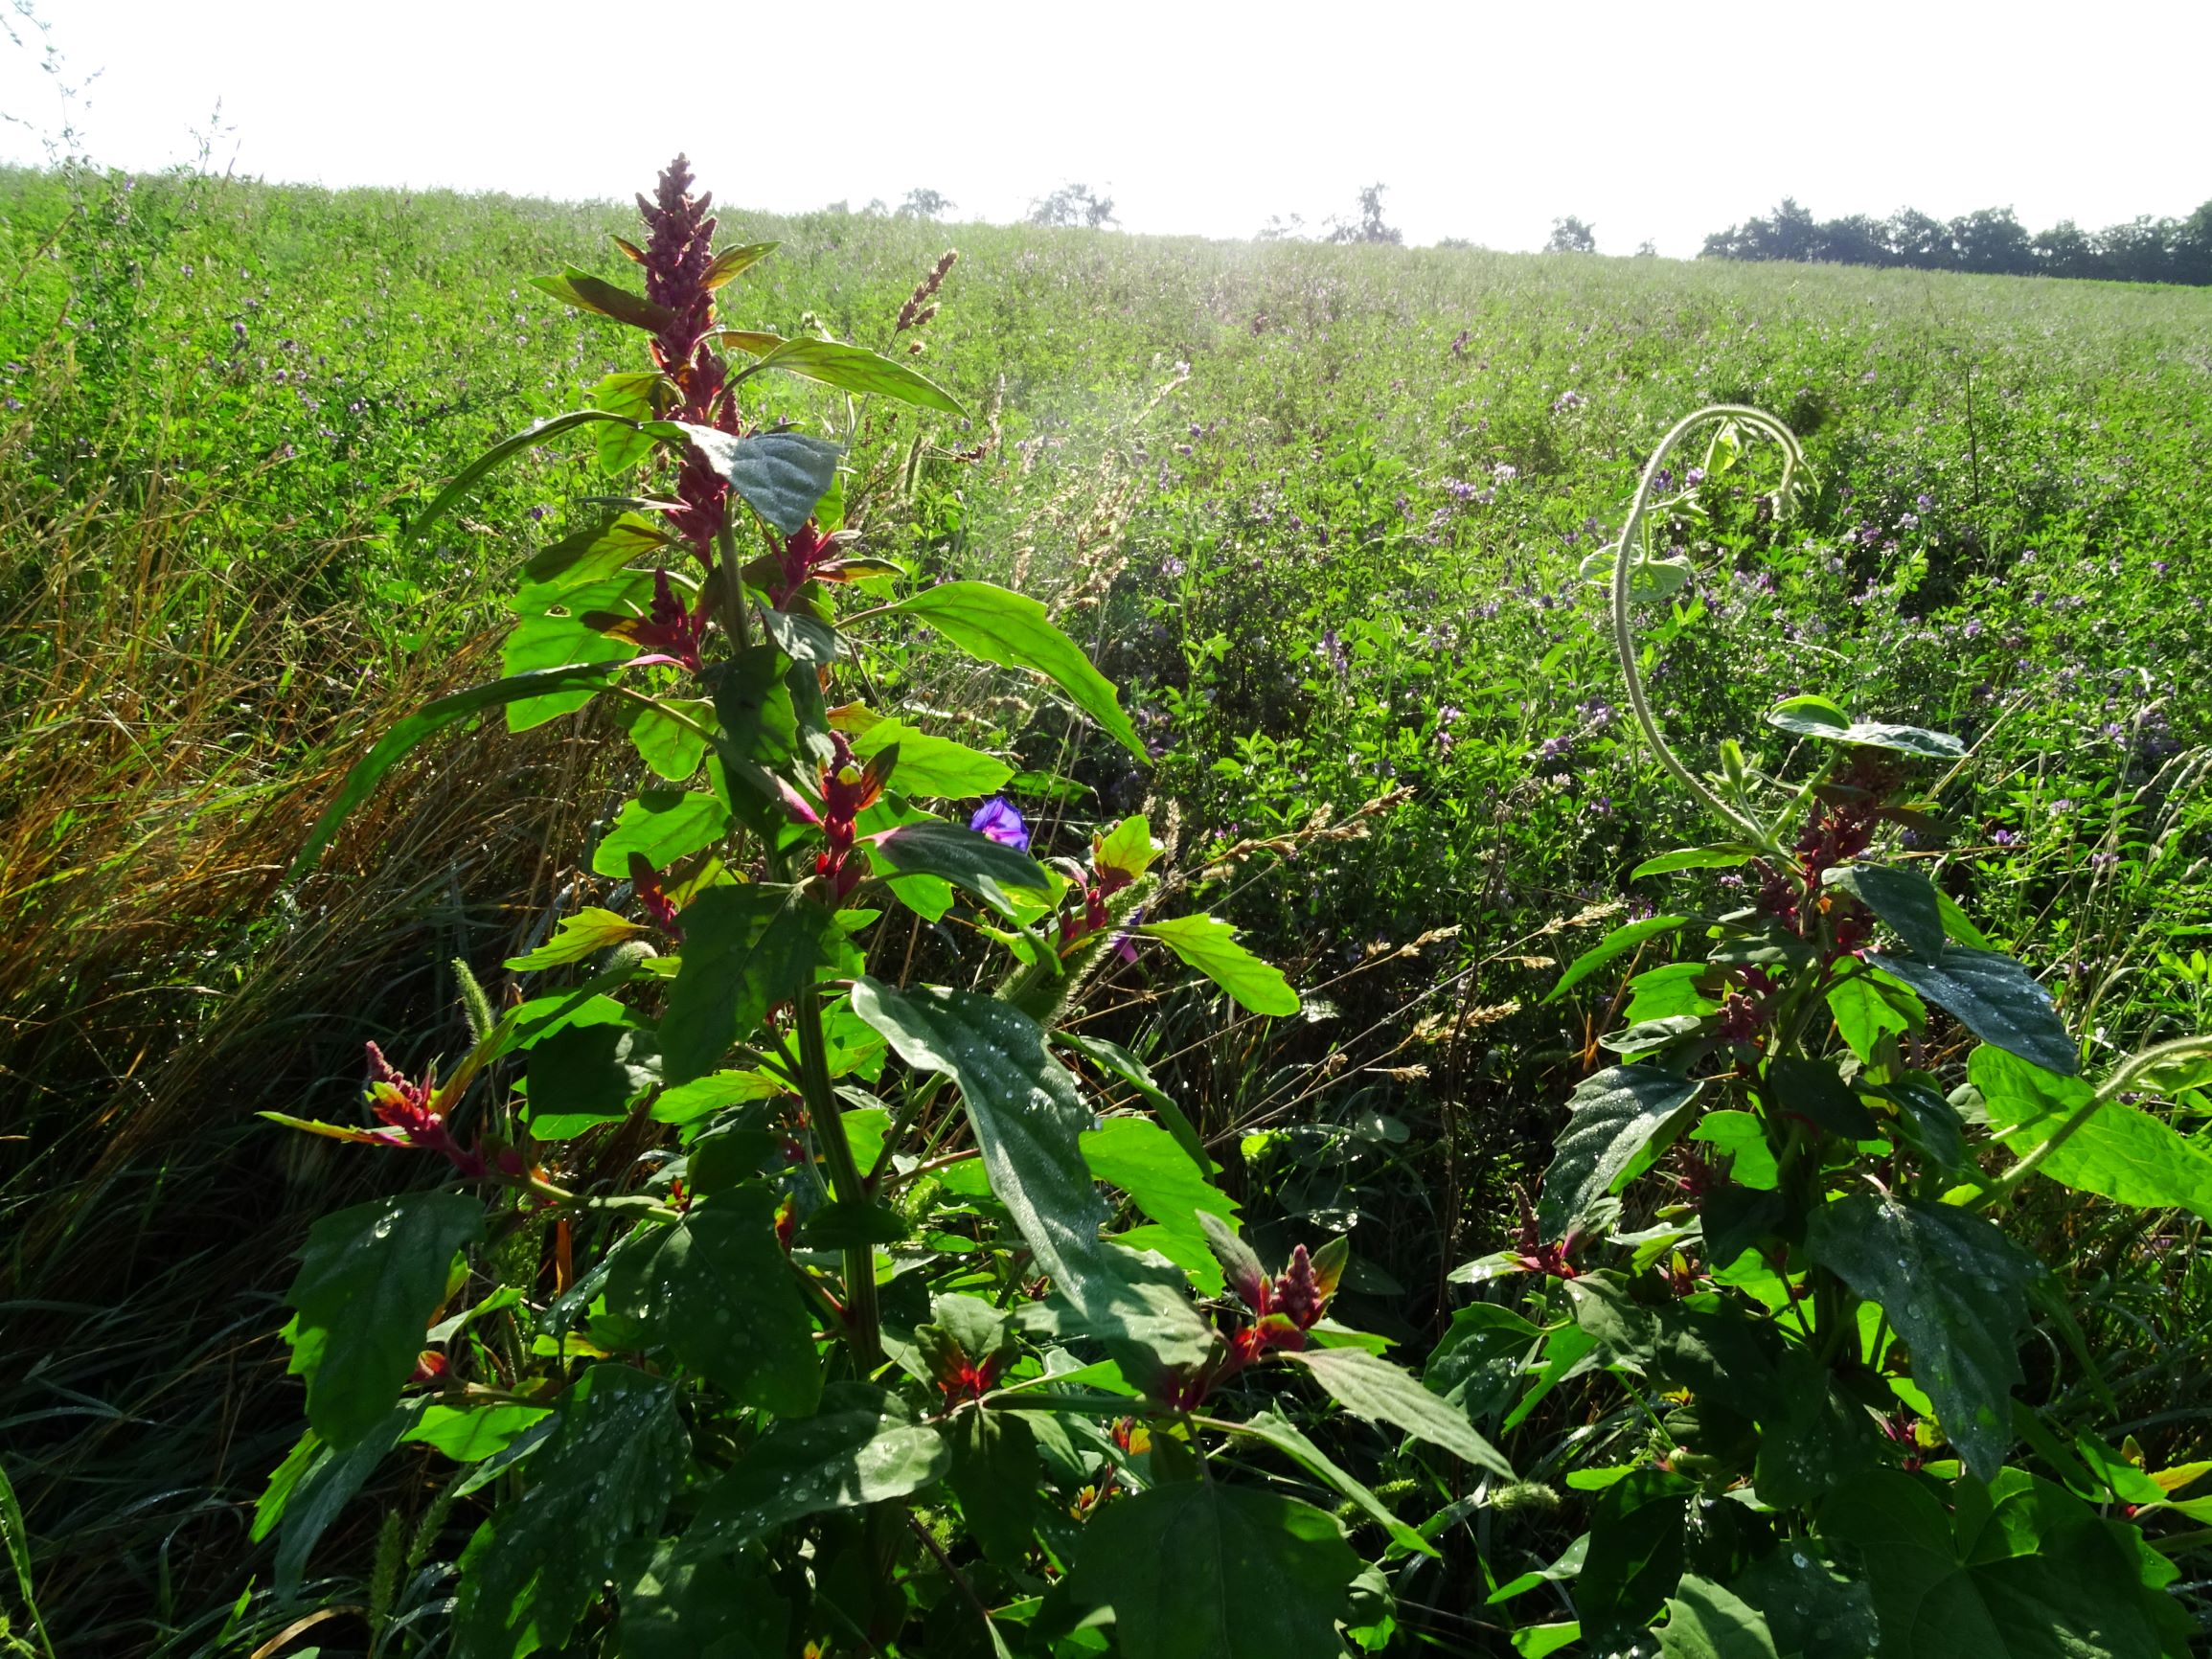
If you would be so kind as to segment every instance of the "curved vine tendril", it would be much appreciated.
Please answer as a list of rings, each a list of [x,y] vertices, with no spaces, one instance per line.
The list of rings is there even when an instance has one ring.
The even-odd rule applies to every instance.
[[[1672,451],[1701,424],[1713,420],[1739,425],[1773,439],[1782,448],[1785,469],[1775,496],[1777,516],[1785,510],[1795,475],[1804,463],[1802,448],[1792,431],[1777,418],[1749,405],[1718,404],[1701,407],[1676,423],[1662,439],[1646,465],[1616,549],[1610,587],[1610,605],[1615,646],[1633,716],[1658,761],[1701,805],[1759,847],[1770,844],[1769,831],[1745,813],[1726,802],[1680,760],[1665,739],[1651,709],[1639,667],[1630,600],[1631,571],[1638,562],[1649,562],[1643,525],[1660,470]]]

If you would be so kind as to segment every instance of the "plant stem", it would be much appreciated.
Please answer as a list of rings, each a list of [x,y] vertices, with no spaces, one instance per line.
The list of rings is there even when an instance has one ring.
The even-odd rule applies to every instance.
[[[732,642],[740,649],[750,648],[751,640],[742,581],[737,564],[735,529],[726,519],[718,533],[718,568],[716,574],[719,586],[717,602],[718,615]]]
[[[810,990],[799,996],[793,1008],[800,1052],[800,1081],[817,1141],[831,1169],[832,1195],[838,1202],[858,1208],[872,1201],[846,1137],[828,1068],[826,1040],[818,999]],[[881,1363],[880,1324],[872,1244],[864,1241],[847,1246],[844,1250],[848,1332],[861,1373],[871,1373]]]

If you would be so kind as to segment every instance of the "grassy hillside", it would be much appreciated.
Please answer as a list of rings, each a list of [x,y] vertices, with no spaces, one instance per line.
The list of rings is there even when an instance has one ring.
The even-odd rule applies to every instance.
[[[1201,1001],[1188,987],[1132,985],[1120,1030],[1185,1097],[1266,1237],[1320,1216],[1354,1231],[1374,1318],[1419,1352],[1432,1335],[1445,1269],[1494,1245],[1610,1011],[1597,989],[1538,1008],[1582,928],[1663,890],[1626,877],[1648,853],[1703,835],[1620,718],[1599,593],[1577,572],[1618,528],[1643,457],[1676,417],[1707,401],[1759,403],[1803,435],[1816,477],[1797,517],[1775,524],[1756,457],[1674,528],[1699,569],[1653,637],[1663,719],[1699,757],[1793,692],[1977,740],[1922,852],[1996,941],[2020,952],[2100,1051],[2205,1025],[2212,896],[2201,748],[2211,737],[2212,291],[1825,268],[1187,240],[738,211],[721,236],[784,245],[727,303],[746,325],[885,344],[900,302],[945,246],[959,249],[925,366],[978,412],[949,454],[886,417],[848,509],[876,545],[929,574],[1019,579],[1123,685],[1155,757],[1149,772],[1075,752],[1068,798],[1025,800],[1049,828],[1172,803],[1190,864],[1223,859],[1209,895],[1311,994],[1304,1022],[1199,1039]],[[559,860],[617,795],[559,727],[460,736],[396,775],[313,879],[284,885],[289,856],[364,741],[431,695],[493,673],[511,571],[607,488],[557,443],[493,480],[422,550],[395,533],[462,461],[629,363],[627,339],[523,284],[567,262],[612,272],[627,209],[203,180],[0,175],[0,1230],[11,1350],[44,1356],[0,1388],[48,1620],[93,1649],[203,1648],[267,1563],[244,1545],[244,1511],[293,1432],[273,1299],[305,1222],[377,1173],[281,1141],[253,1111],[347,1112],[365,1038],[418,1058],[460,1044],[449,960],[495,970],[578,875]],[[2055,1206],[2045,1222],[2082,1269],[2126,1422],[2181,1441],[2212,1284],[2196,1234],[2153,1261],[2117,1227]],[[1060,723],[977,705],[921,650],[879,667],[904,695],[990,724],[1037,769],[1067,753]],[[1390,804],[1290,858],[1252,844],[1335,824],[1380,797]],[[325,1545],[327,1571],[366,1573],[365,1534]],[[1727,876],[1671,878],[1720,903]]]

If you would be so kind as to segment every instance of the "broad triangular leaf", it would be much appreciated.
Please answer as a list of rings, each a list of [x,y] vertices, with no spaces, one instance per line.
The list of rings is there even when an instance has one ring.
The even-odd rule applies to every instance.
[[[1342,1650],[1335,1625],[1346,1614],[1348,1591],[1361,1565],[1334,1519],[1318,1509],[1266,1491],[1208,1481],[1156,1487],[1105,1505],[1083,1528],[1075,1563],[1064,1583],[1064,1595],[1077,1609],[1113,1608],[1116,1649],[1127,1659],[1337,1659]]]
[[[797,1418],[813,1411],[822,1383],[813,1347],[813,1324],[774,1230],[777,1196],[757,1180],[694,1203],[679,1219],[664,1224],[650,1223],[614,1254],[604,1291],[609,1313],[640,1322],[650,1336],[742,1404]]]
[[[686,944],[660,1026],[664,1072],[670,1084],[683,1084],[716,1070],[732,1045],[751,1035],[771,1006],[805,994],[823,971],[857,972],[861,962],[830,911],[798,889],[749,883],[712,888],[698,896],[681,914]]]
[[[1766,716],[1770,724],[1795,735],[1853,745],[1880,748],[1933,760],[1955,760],[1965,755],[1965,746],[1956,737],[1914,727],[1881,722],[1853,720],[1827,699],[1810,696],[1788,699],[1777,706]]]
[[[623,807],[614,823],[593,851],[593,873],[617,879],[629,875],[629,854],[636,852],[656,870],[665,870],[676,862],[713,845],[729,830],[730,812],[715,794],[669,789],[648,789]]]
[[[385,1419],[424,1347],[425,1330],[444,1297],[455,1254],[483,1238],[483,1206],[466,1193],[422,1193],[364,1203],[325,1216],[313,1225],[300,1252],[301,1266],[285,1297],[297,1314],[285,1332],[294,1348],[288,1372],[308,1376],[307,1416],[325,1444],[343,1450]]]
[[[683,1559],[722,1554],[800,1516],[873,1504],[908,1495],[935,1482],[949,1468],[950,1455],[937,1429],[916,1421],[911,1409],[897,1398],[870,1385],[842,1383],[826,1390],[816,1416],[779,1421],[708,1489],[678,1551]]]
[[[1816,1208],[1808,1225],[1806,1250],[1860,1296],[1881,1305],[1912,1354],[1914,1380],[1927,1393],[1942,1427],[1971,1470],[1985,1479],[1995,1474],[2011,1443],[2011,1391],[2022,1378],[2016,1336],[2027,1314],[2026,1289],[2043,1269],[1986,1217],[1949,1206],[1859,1193]]]
[[[1659,1631],[1660,1652],[1669,1659],[1777,1659],[1775,1641],[1763,1615],[1722,1585],[1693,1574],[1685,1574],[1675,1595],[1667,1601],[1668,1622]]]
[[[794,432],[762,432],[740,437],[693,423],[661,423],[681,434],[766,522],[787,536],[801,529],[833,483],[842,447],[828,441]]]
[[[1999,953],[1949,944],[1933,958],[1907,952],[1870,952],[1865,959],[1905,984],[1921,996],[1949,1011],[1982,1040],[2064,1077],[2078,1071],[2077,1046],[2058,1018],[2051,994],[2016,961]]]
[[[932,875],[973,894],[1001,914],[1014,917],[1050,900],[1056,885],[1051,875],[1032,857],[960,825],[938,820],[925,820],[898,827],[871,840],[872,853],[899,875]]]
[[[2212,1156],[2160,1119],[2121,1100],[2107,1100],[2041,1165],[2041,1173],[2064,1185],[2097,1193],[2120,1203],[2146,1209],[2182,1208],[2212,1220]],[[1981,1093],[1991,1125],[2013,1151],[2023,1155],[2048,1138],[2095,1096],[2079,1079],[2059,1076],[1993,1047],[1983,1045],[1970,1057],[1969,1078]]]
[[[1907,869],[1871,864],[1850,864],[1831,868],[1823,873],[1823,885],[1848,893],[1861,901],[1895,931],[1908,948],[1922,957],[1939,957],[1946,946],[1947,933],[1936,889],[1923,875]]]
[[[1296,1013],[1301,1003],[1281,970],[1256,956],[1237,942],[1238,929],[1222,919],[1205,914],[1194,914],[1138,925],[1130,931],[1164,943],[1178,958],[1220,986],[1240,1005],[1257,1013],[1279,1016]]]
[[[853,739],[854,753],[864,761],[885,747],[897,745],[898,759],[893,780],[899,791],[908,796],[953,800],[996,794],[1015,773],[1013,764],[948,739],[927,733],[895,718],[879,718]]]
[[[1055,682],[1074,703],[1142,761],[1150,758],[1126,713],[1121,709],[1114,687],[1049,619],[1041,602],[987,582],[948,581],[914,593],[891,608],[919,617],[971,655],[999,666],[1033,670]]]
[[[1417,1439],[1438,1445],[1470,1463],[1510,1481],[1515,1476],[1509,1462],[1474,1429],[1465,1411],[1433,1393],[1406,1371],[1360,1348],[1308,1349],[1286,1356],[1307,1367],[1341,1407],[1368,1420],[1387,1422]]]
[[[1662,1149],[1683,1124],[1700,1084],[1645,1065],[1610,1067],[1586,1078],[1567,1102],[1571,1117],[1557,1138],[1555,1160],[1543,1178],[1538,1209],[1538,1220],[1545,1239],[1560,1239],[1602,1198],[1625,1186],[1645,1151]]]

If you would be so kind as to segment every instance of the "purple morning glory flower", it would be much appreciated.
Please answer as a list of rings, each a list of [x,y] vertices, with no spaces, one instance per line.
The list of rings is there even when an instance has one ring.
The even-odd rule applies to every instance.
[[[1029,852],[1030,838],[1023,814],[1002,795],[990,800],[972,815],[969,828],[995,843],[1025,852]]]

